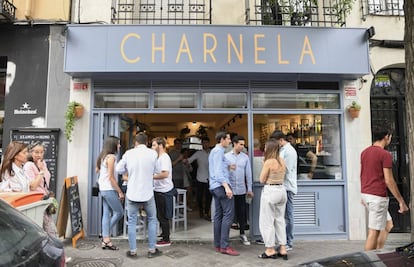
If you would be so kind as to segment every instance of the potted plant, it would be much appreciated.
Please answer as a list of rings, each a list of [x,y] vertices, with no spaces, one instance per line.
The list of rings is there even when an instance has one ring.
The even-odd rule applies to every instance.
[[[357,101],[352,101],[351,105],[348,106],[348,111],[351,117],[351,118],[355,119],[353,118],[358,118],[359,116],[360,111],[361,109],[361,105],[356,102]]]
[[[75,120],[81,117],[83,117],[82,116],[84,112],[84,108],[82,104],[78,102],[74,101],[72,101],[68,103],[67,109],[65,113],[65,135],[68,141],[71,142],[72,140],[72,133],[74,126]]]

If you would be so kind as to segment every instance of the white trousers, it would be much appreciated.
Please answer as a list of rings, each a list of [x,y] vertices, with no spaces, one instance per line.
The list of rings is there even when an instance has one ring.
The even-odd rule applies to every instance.
[[[259,224],[259,228],[264,242],[266,247],[274,247],[276,244],[276,238],[279,245],[286,245],[286,236],[285,213],[287,198],[286,188],[282,185],[264,185],[261,196],[260,205]]]

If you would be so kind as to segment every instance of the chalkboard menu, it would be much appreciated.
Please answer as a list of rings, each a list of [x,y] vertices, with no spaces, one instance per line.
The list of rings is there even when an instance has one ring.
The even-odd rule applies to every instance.
[[[75,249],[76,245],[76,241],[80,238],[84,238],[85,235],[83,227],[82,213],[81,208],[79,191],[78,184],[78,177],[76,176],[65,178],[65,182],[62,191],[61,199],[59,205],[58,217],[56,222],[57,232],[59,237],[64,236],[65,238],[67,224],[68,220],[68,215],[69,213],[71,223],[72,235],[72,245]]]
[[[69,204],[69,211],[71,222],[72,236],[76,236],[79,232],[80,233],[83,228],[82,215],[81,209],[79,192],[77,180],[77,177],[71,177],[65,179],[67,197]]]
[[[44,159],[47,165],[48,169],[51,174],[51,178],[49,188],[49,190],[56,193],[57,169],[58,144],[59,140],[59,133],[60,129],[42,128],[21,128],[17,129],[11,129],[11,141],[20,141],[29,144],[36,141],[40,141],[44,144],[45,150]]]

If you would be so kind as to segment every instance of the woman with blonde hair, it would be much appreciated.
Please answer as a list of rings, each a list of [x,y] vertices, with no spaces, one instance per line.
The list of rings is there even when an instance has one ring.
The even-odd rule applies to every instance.
[[[279,145],[276,141],[271,139],[265,143],[264,164],[260,176],[260,182],[264,184],[261,196],[260,204],[259,223],[259,228],[265,244],[266,250],[258,257],[265,259],[275,259],[281,256],[284,260],[288,259],[286,248],[285,212],[287,197],[287,193],[283,184],[286,171],[286,166],[284,161],[279,155]],[[276,238],[279,246],[279,252],[275,251]]]
[[[28,161],[24,165],[24,171],[26,175],[30,181],[29,187],[30,191],[35,192],[41,192],[45,197],[45,199],[51,197],[52,202],[46,209],[43,215],[43,228],[50,236],[57,237],[57,230],[52,215],[55,214],[58,206],[56,199],[54,197],[54,192],[50,192],[49,189],[51,175],[44,160],[44,156],[45,148],[43,143],[39,141],[33,141],[28,147],[29,152]]]

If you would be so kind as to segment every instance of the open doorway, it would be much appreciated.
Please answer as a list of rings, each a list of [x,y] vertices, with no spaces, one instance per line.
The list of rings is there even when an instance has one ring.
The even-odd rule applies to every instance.
[[[246,138],[246,145],[249,144],[248,127],[248,118],[247,114],[232,113],[228,114],[215,114],[173,113],[149,114],[129,113],[120,115],[120,135],[123,153],[128,149],[133,147],[136,133],[142,131],[146,132],[150,140],[158,136],[165,137],[167,141],[167,151],[174,149],[174,140],[179,139],[182,141],[182,150],[186,153],[189,158],[198,151],[203,149],[202,144],[202,139],[207,136],[210,141],[210,148],[215,147],[215,134],[220,131],[226,131],[232,133],[236,133]],[[171,234],[173,238],[188,237],[196,237],[202,239],[211,239],[213,234],[212,229],[210,207],[207,213],[203,210],[206,206],[206,197],[199,198],[201,192],[197,178],[197,162],[195,159],[191,164],[189,184],[182,184],[178,185],[174,182],[177,188],[183,188],[187,190],[187,229],[185,232],[182,224],[177,224],[175,232]],[[233,231],[235,235],[238,235],[238,231]]]

